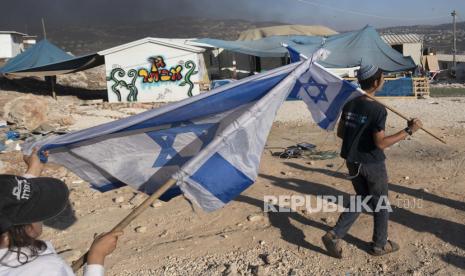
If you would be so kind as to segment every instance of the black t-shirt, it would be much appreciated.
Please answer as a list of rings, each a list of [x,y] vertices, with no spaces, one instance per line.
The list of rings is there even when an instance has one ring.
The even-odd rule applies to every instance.
[[[384,152],[375,145],[373,135],[375,133],[385,129],[385,125],[387,114],[385,107],[380,104],[365,97],[361,96],[354,99],[345,104],[342,112],[340,124],[343,124],[343,142],[341,150],[341,156],[349,162],[368,163],[373,163],[383,161],[385,158]]]

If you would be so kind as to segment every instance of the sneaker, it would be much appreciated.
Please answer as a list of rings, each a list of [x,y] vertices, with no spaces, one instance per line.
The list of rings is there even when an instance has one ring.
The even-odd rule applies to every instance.
[[[373,245],[371,249],[367,252],[370,254],[374,256],[380,256],[398,251],[400,248],[400,246],[396,243],[393,241],[388,240],[385,246],[383,247],[381,247]]]
[[[330,256],[340,259],[342,258],[342,243],[341,239],[337,238],[334,232],[332,231],[328,231],[322,238],[322,240]]]

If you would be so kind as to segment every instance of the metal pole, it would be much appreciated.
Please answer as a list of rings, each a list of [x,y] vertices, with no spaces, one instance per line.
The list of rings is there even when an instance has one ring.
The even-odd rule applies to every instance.
[[[456,16],[457,14],[455,10],[451,13],[451,14],[453,18],[453,73],[454,77],[456,74],[456,54],[457,50],[456,45]]]
[[[45,25],[44,18],[41,18],[42,23],[43,33],[44,39],[46,39],[47,38],[46,33]]]

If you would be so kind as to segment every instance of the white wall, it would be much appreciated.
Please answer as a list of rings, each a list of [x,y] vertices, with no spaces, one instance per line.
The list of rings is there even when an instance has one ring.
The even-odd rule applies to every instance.
[[[10,34],[0,34],[0,58],[10,58],[14,56],[12,50],[12,43],[13,45],[12,39]]]
[[[177,101],[189,97],[188,92],[191,85],[187,84],[183,85],[184,81],[189,80],[193,85],[191,92],[193,96],[199,94],[199,86],[200,74],[193,72],[190,78],[186,78],[191,69],[186,67],[186,62],[191,61],[195,64],[195,71],[199,71],[199,54],[194,53],[148,42],[137,46],[117,52],[106,55],[105,60],[107,82],[108,98],[110,102],[115,102],[119,101],[117,94],[114,90],[119,90],[121,95],[121,101],[126,102],[130,91],[126,88],[124,84],[129,84],[129,87],[134,82],[137,93],[137,102],[166,102]],[[163,69],[170,71],[179,65],[181,69],[180,74],[182,79],[173,81],[169,80],[144,79],[142,75],[145,72],[151,73],[152,67],[152,63],[147,59],[161,55],[166,65]],[[130,70],[137,72],[135,77],[127,76]],[[120,69],[124,70],[124,76],[119,76]],[[115,78],[120,83],[115,82]],[[134,101],[134,97],[130,100]],[[111,77],[113,72],[113,78]]]
[[[406,56],[411,56],[414,61],[417,65],[421,64],[422,51],[422,47],[421,43],[406,43],[404,44],[403,45],[403,55]]]

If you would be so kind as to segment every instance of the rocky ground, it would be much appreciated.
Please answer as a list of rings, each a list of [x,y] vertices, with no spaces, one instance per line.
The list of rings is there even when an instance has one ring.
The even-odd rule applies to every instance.
[[[304,116],[293,122],[286,120],[275,122],[263,154],[259,176],[256,183],[226,207],[213,213],[206,213],[179,197],[167,202],[156,202],[126,229],[117,249],[106,261],[107,275],[363,275],[368,274],[391,275],[459,275],[465,273],[465,142],[465,98],[432,98],[421,100],[385,100],[388,104],[405,113],[422,119],[425,125],[447,141],[446,146],[422,132],[386,150],[390,182],[390,201],[395,207],[390,220],[389,237],[402,245],[399,252],[388,256],[373,257],[366,253],[372,232],[372,219],[370,215],[362,215],[345,239],[343,260],[334,259],[326,254],[320,237],[336,222],[338,213],[309,212],[303,208],[290,212],[263,212],[263,196],[268,195],[309,195],[311,199],[323,195],[350,195],[353,191],[350,183],[345,177],[346,170],[340,158],[326,160],[294,159],[280,159],[273,155],[283,148],[301,142],[313,143],[321,150],[339,151],[340,142],[334,134],[321,131]],[[95,233],[108,231],[146,197],[126,187],[102,194],[89,188],[87,184],[66,169],[53,165],[47,165],[44,175],[60,178],[67,183],[71,191],[70,199],[73,210],[47,223],[43,238],[52,241],[60,255],[69,262],[78,258],[88,248]],[[36,108],[35,112],[47,111],[43,120],[31,113],[37,120],[34,124],[40,126],[47,122],[49,130],[76,130],[132,115],[157,106],[149,104],[111,104],[94,102],[88,106],[75,97],[66,96],[54,101],[46,97],[41,98],[48,109]],[[25,170],[20,151],[9,150],[0,154],[1,172],[20,174]],[[26,94],[14,92],[0,91],[0,107],[6,107],[3,117],[20,121],[11,111],[11,100]],[[405,123],[390,112],[388,119],[388,133],[402,129]],[[24,102],[35,101],[29,98],[17,103],[18,108],[29,111]],[[282,108],[303,108],[297,105]]]

